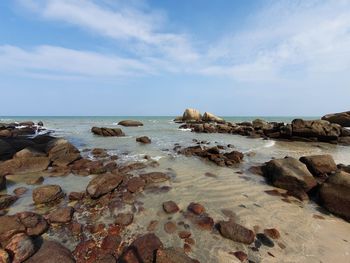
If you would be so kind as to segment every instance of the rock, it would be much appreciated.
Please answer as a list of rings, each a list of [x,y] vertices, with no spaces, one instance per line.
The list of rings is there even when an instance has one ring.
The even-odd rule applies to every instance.
[[[191,258],[184,253],[179,247],[179,249],[173,248],[168,248],[164,249],[159,249],[157,250],[156,259],[155,263],[195,263],[196,261]]]
[[[73,216],[74,210],[73,208],[68,206],[69,207],[65,207],[57,209],[50,213],[48,217],[50,222],[53,223],[67,223],[71,221]]]
[[[26,187],[20,187],[15,189],[14,189],[13,193],[18,197],[26,193],[28,190]]]
[[[30,179],[26,181],[26,184],[31,185],[38,185],[43,183],[44,181],[44,177],[40,176],[39,177],[35,177]]]
[[[257,239],[264,245],[268,247],[274,247],[274,242],[266,235],[262,233],[257,233],[259,234],[256,234]]]
[[[115,263],[117,262],[115,258],[112,254],[102,254],[101,256],[100,254],[94,263]]]
[[[272,129],[272,125],[269,123],[263,120],[259,119],[256,119],[252,121],[252,125],[255,130],[268,130]]]
[[[118,137],[125,136],[125,135],[121,129],[119,128],[115,128],[97,127],[93,127],[91,130],[92,133],[96,135],[103,136],[107,137],[114,136]]]
[[[197,226],[198,227],[203,230],[207,230],[211,231],[214,225],[214,220],[210,217],[206,215],[199,215],[201,216],[197,216],[193,219],[192,220]]]
[[[46,157],[46,154],[44,152],[40,152],[32,148],[28,147],[17,152],[13,157],[14,158],[22,158],[39,157]]]
[[[146,184],[144,179],[143,179],[139,177],[134,177],[130,179],[129,179],[127,183],[127,188],[129,192],[133,193],[137,193],[143,191],[144,188]]]
[[[204,213],[205,213],[205,207],[198,203],[192,203],[194,202],[190,203],[187,209],[191,212],[195,214],[196,215],[200,215]]]
[[[203,115],[202,120],[205,122],[213,122],[222,123],[225,121],[221,118],[220,118],[213,114],[208,112],[205,112]]]
[[[189,108],[184,111],[186,112],[184,112],[182,117],[183,121],[199,121],[203,118],[202,117],[199,111],[195,109],[194,109]]]
[[[183,117],[182,116],[178,116],[174,118],[176,119],[172,120],[176,123],[182,123],[183,121]]]
[[[0,210],[6,209],[7,208],[13,204],[18,198],[17,196],[8,195],[4,194],[1,194],[0,197]]]
[[[120,260],[125,263],[137,263],[141,262],[146,263],[151,263],[155,262],[156,258],[155,259],[156,251],[163,248],[163,244],[162,243],[156,235],[152,233],[150,233],[142,236],[133,241],[130,246],[129,246],[121,257]]]
[[[243,153],[236,151],[231,151],[233,152],[225,153],[224,156],[228,159],[230,159],[228,160],[234,163],[240,163],[243,159],[244,156]]]
[[[6,216],[0,216],[0,242],[3,243],[4,241],[8,241],[12,236],[18,233],[21,233],[25,232],[26,228],[25,227],[16,216],[10,216],[4,215]]]
[[[84,192],[71,192],[68,197],[70,201],[75,201],[82,200],[84,198],[85,194]]]
[[[34,189],[32,195],[33,200],[35,204],[40,204],[47,203],[61,199],[64,195],[64,194],[60,186],[58,185],[45,185]]]
[[[327,209],[331,212],[348,220],[350,220],[350,174],[343,171],[340,171],[335,174],[330,176],[321,187],[319,193],[321,204]]]
[[[316,177],[327,177],[327,174],[331,174],[337,170],[337,166],[332,156],[327,154],[328,155],[321,155],[305,156],[300,158],[300,161],[304,163],[312,174]]]
[[[296,119],[292,121],[292,132],[293,136],[295,136],[307,138],[314,137],[319,139],[317,140],[326,141],[337,140],[341,133],[341,126],[336,124],[332,124],[327,121],[321,120],[307,121],[299,119]]]
[[[17,217],[22,225],[26,228],[26,234],[30,236],[39,236],[45,232],[48,228],[48,224],[44,217],[38,214],[31,212],[22,212],[17,214]]]
[[[103,174],[99,175],[90,181],[86,189],[87,193],[93,198],[97,198],[107,193],[112,191],[116,188],[121,184],[123,180],[122,176],[118,174],[106,173],[107,174]]]
[[[30,237],[23,233],[21,233],[14,235],[9,241],[9,242],[6,246],[6,250],[9,251],[12,256],[13,260],[13,263],[19,263],[23,262],[35,253],[35,250],[33,242]]]
[[[127,127],[136,127],[143,126],[143,123],[139,121],[133,120],[125,120],[121,121],[117,124],[119,125]]]
[[[346,111],[348,112],[344,112],[338,113],[328,114],[322,117],[322,120],[325,120],[331,123],[339,124],[340,125],[344,127],[350,127],[350,111]]]
[[[48,156],[54,166],[66,166],[81,158],[81,156],[79,150],[65,139],[59,139],[50,143],[48,147]]]
[[[247,258],[248,260],[248,255],[242,251],[237,251],[232,254],[242,262],[246,262]]]
[[[0,248],[0,263],[11,263],[10,258],[7,252],[6,251],[6,250]]]
[[[280,234],[278,230],[274,228],[270,229],[264,229],[264,231],[265,235],[266,235],[273,239],[278,239],[280,238]]]
[[[146,136],[144,136],[136,138],[136,141],[144,144],[149,144],[151,143],[151,139],[150,138]]]
[[[291,157],[287,157],[283,159],[275,159],[268,162],[263,166],[263,172],[265,177],[275,186],[283,189],[290,190],[300,189],[307,192],[317,185],[317,182],[304,164],[296,159]]]
[[[166,233],[171,234],[175,232],[177,228],[175,223],[170,221],[168,223],[167,221],[164,225],[164,230]]]
[[[37,252],[25,262],[28,263],[76,263],[72,254],[67,248],[55,241],[44,240],[41,246]]]
[[[27,158],[15,158],[4,162],[0,164],[0,176],[11,174],[16,174],[31,173],[43,171],[47,169],[50,163],[50,162],[49,158],[45,157],[31,157]]]
[[[246,244],[250,244],[254,242],[255,236],[254,232],[236,223],[231,220],[229,221],[220,221],[218,225],[219,226],[219,230],[222,236],[229,239],[233,240],[233,241],[242,243]]]
[[[187,239],[188,238],[192,235],[191,232],[187,231],[180,231],[178,234],[178,236],[182,239]]]
[[[95,157],[103,158],[108,156],[108,154],[106,150],[107,149],[97,148],[93,148],[91,152],[94,156]]]
[[[171,201],[167,201],[162,204],[163,208],[166,213],[171,214],[175,213],[179,211],[179,207],[178,206],[175,202]]]
[[[126,226],[130,225],[133,221],[134,217],[132,213],[119,213],[116,218],[115,222],[117,225]]]
[[[159,183],[164,182],[170,179],[170,177],[164,173],[160,172],[151,172],[149,173],[141,174],[140,177],[146,181],[146,184]]]
[[[36,124],[39,126],[44,126],[44,125],[42,121],[40,121]]]
[[[11,131],[7,129],[2,129],[4,130],[0,130],[0,137],[11,137],[12,136],[12,132]]]

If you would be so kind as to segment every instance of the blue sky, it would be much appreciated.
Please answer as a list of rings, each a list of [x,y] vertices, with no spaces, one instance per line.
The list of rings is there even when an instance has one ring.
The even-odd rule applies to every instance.
[[[216,1],[196,0],[185,1],[157,0],[152,1],[140,0],[5,0],[0,2],[0,82],[1,100],[0,115],[180,115],[185,108],[191,107],[225,116],[279,116],[294,115],[316,116],[331,112],[349,110],[350,88],[350,0],[311,0],[307,1],[291,0],[280,1],[260,0],[220,0]]]

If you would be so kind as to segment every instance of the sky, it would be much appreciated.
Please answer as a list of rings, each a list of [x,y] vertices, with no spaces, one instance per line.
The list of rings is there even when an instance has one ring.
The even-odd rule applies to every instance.
[[[234,0],[127,0],[1,0],[0,5],[0,116],[112,116],[179,115],[188,107],[211,112],[221,116],[320,116],[328,113],[350,110],[350,0]]]

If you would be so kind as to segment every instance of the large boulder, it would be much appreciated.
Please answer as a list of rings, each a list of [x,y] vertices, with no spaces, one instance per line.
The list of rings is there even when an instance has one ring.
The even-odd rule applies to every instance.
[[[44,240],[41,246],[37,252],[25,262],[28,263],[64,263],[74,263],[75,261],[73,256],[71,252],[67,248],[55,241],[52,241]]]
[[[326,177],[328,173],[329,174],[334,172],[337,170],[337,166],[332,156],[327,154],[325,155],[319,155],[305,156],[300,158],[300,161],[304,163],[312,174],[316,177]]]
[[[350,111],[346,111],[348,112],[344,112],[338,113],[328,114],[322,117],[322,120],[325,120],[330,122],[331,123],[339,124],[340,125],[344,127],[350,127]]]
[[[183,121],[201,121],[202,117],[199,111],[195,109],[188,108],[188,110],[187,108],[183,114],[183,118],[182,116]]]
[[[115,128],[97,127],[93,127],[91,130],[92,133],[96,135],[107,137],[111,137],[116,136],[116,137],[125,136],[125,135],[121,129],[119,128]]]
[[[292,135],[294,136],[308,138],[316,138],[319,140],[327,141],[336,140],[341,134],[341,126],[337,124],[333,124],[328,122],[329,121],[321,120],[312,120],[308,121],[300,119],[296,119],[292,121]]]
[[[118,174],[106,173],[107,174],[103,174],[99,175],[90,181],[86,189],[87,193],[93,198],[97,198],[103,195],[112,191],[116,188],[121,184],[123,180],[123,176],[122,176]]]
[[[39,172],[47,169],[50,163],[50,162],[49,158],[45,157],[30,157],[28,158],[24,157],[22,158],[15,158],[4,162],[0,164],[0,176],[6,175],[9,174],[15,174],[28,173]]]
[[[350,221],[350,174],[342,171],[341,171],[329,177],[321,187],[319,192],[320,200],[324,207],[328,209],[329,211],[346,219]]]
[[[32,193],[32,197],[35,204],[40,204],[52,202],[58,200],[64,196],[64,194],[60,186],[58,185],[45,185],[34,189]]]
[[[66,166],[77,160],[81,158],[81,156],[79,150],[65,139],[58,139],[50,143],[47,150],[49,159],[52,161],[52,165],[57,166]]]
[[[206,122],[214,122],[223,123],[224,121],[223,119],[211,113],[207,112],[206,111],[203,115],[202,120]]]
[[[128,263],[135,263],[139,262],[146,263],[152,263],[157,261],[155,261],[156,255],[156,251],[163,248],[163,245],[159,238],[154,234],[153,233],[149,233],[138,238],[132,242],[130,246],[126,249],[125,253],[121,256],[121,262]]]
[[[301,190],[307,192],[317,185],[317,183],[315,179],[312,175],[307,168],[305,164],[294,158],[290,157],[287,157],[282,159],[275,159],[268,162],[263,166],[263,173],[266,178],[275,186],[284,189],[292,191]]]
[[[125,120],[121,121],[117,124],[119,125],[127,127],[136,127],[143,126],[143,123],[139,121],[133,120]]]

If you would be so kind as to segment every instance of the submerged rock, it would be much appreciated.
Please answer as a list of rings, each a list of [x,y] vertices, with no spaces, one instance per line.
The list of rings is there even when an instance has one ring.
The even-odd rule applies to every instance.
[[[132,213],[119,213],[116,217],[115,223],[118,225],[125,226],[126,226],[130,225],[133,221],[134,217]]]
[[[160,172],[151,172],[149,173],[141,174],[140,177],[146,181],[146,184],[159,183],[164,182],[170,179],[170,177],[164,173]]]
[[[119,137],[122,136],[126,136],[120,128],[115,128],[97,127],[93,127],[91,130],[92,133],[96,135],[108,137],[115,136]]]
[[[162,204],[163,208],[163,209],[166,213],[171,214],[175,213],[179,211],[179,207],[178,206],[175,202],[171,201],[167,201]]]
[[[93,198],[97,198],[107,193],[112,191],[116,188],[121,184],[123,180],[122,176],[118,174],[106,173],[107,174],[103,174],[99,175],[90,181],[86,189],[87,193]]]
[[[143,123],[139,121],[133,120],[125,120],[121,121],[117,124],[119,125],[127,127],[136,127],[143,126]]]
[[[35,204],[40,204],[47,203],[58,200],[64,196],[64,194],[60,186],[58,185],[45,185],[34,189],[32,195],[33,200]]]
[[[331,212],[344,218],[350,221],[350,174],[342,171],[341,171],[329,177],[321,187],[319,193],[321,202],[325,208],[326,208]]]
[[[218,223],[219,229],[220,232],[223,237],[233,240],[233,241],[242,243],[246,244],[250,244],[254,242],[255,236],[254,232],[236,223],[231,220],[229,221],[221,221]]]
[[[151,139],[150,138],[146,136],[144,136],[136,138],[136,141],[144,144],[149,144],[151,143]]]

